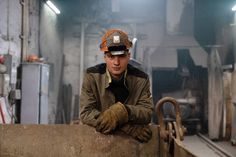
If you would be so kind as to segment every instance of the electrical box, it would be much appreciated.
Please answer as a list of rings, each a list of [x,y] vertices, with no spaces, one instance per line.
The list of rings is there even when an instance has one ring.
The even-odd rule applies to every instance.
[[[10,91],[10,78],[8,74],[0,74],[0,96],[3,97],[8,96],[8,95]]]
[[[48,124],[48,96],[49,74],[49,65],[41,63],[28,63],[28,62],[22,64],[22,96],[21,107],[21,111],[20,115],[22,124]]]

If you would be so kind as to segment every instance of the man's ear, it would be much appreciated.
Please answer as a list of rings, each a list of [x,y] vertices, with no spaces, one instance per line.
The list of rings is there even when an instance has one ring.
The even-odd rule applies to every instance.
[[[106,63],[106,57],[107,57],[105,53],[103,58]]]
[[[129,51],[128,54],[127,53],[129,60],[131,56],[131,53]]]

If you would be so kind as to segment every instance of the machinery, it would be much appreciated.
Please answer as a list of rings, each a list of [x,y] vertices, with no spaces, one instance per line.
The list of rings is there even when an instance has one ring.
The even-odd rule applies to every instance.
[[[194,62],[187,49],[183,50],[177,50],[177,68],[159,68],[153,70],[153,88],[154,102],[158,102],[162,97],[172,97],[176,99],[180,106],[180,113],[184,124],[188,129],[188,134],[194,134],[199,131],[202,127],[204,119],[204,107],[206,103],[207,99],[204,95],[207,95],[207,79],[207,69],[200,66],[195,65]],[[173,121],[175,118],[175,112],[173,106],[167,104],[163,106],[164,120],[167,121]]]
[[[17,74],[17,60],[15,56],[8,54],[5,55],[1,55],[0,58],[0,125],[1,123],[6,124],[15,123],[15,121],[17,121],[15,114],[16,115],[15,111],[17,106],[16,105],[16,100],[19,99],[20,99],[20,92],[17,88],[16,90]]]

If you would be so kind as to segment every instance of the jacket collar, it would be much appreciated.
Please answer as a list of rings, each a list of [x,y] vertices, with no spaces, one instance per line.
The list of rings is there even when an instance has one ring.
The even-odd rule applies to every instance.
[[[106,68],[106,75],[105,84],[105,88],[108,88],[111,82],[112,82],[112,78],[109,71],[108,72],[108,68]],[[126,84],[127,70],[126,68],[124,75],[124,83],[125,87],[127,87]]]

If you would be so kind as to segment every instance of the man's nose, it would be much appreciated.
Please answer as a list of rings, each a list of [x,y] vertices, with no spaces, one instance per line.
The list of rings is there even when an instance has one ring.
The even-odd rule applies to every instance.
[[[121,64],[120,63],[120,59],[119,56],[115,56],[114,60],[114,64],[117,65]]]

